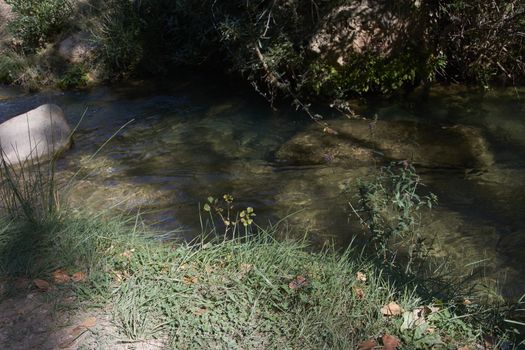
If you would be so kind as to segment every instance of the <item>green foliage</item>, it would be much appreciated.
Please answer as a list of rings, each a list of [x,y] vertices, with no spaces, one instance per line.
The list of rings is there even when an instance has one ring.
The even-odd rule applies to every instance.
[[[209,12],[203,12],[203,8],[210,10],[204,2],[188,1],[152,0],[143,2],[123,0],[110,0],[104,4],[97,15],[98,20],[92,30],[100,53],[99,57],[104,65],[109,77],[119,77],[144,74],[164,74],[174,65],[195,65],[201,63],[203,59],[214,47],[209,43],[214,37],[208,34],[214,30],[209,20]]]
[[[136,13],[132,1],[113,0],[107,2],[107,6],[101,10],[99,24],[92,30],[99,50],[99,54],[106,67],[107,72],[110,77],[125,75],[131,71],[135,70],[143,55],[143,49],[139,40],[141,20]]]
[[[58,202],[57,191],[55,177],[55,170],[53,161],[48,162],[48,164],[41,164],[39,157],[30,157],[25,160],[20,160],[19,164],[12,164],[7,161],[2,153],[0,156],[0,216],[5,216],[23,221],[27,221],[36,225],[42,225],[57,215]]]
[[[421,209],[430,208],[437,202],[437,197],[433,193],[423,196],[419,194],[419,188],[423,185],[413,166],[406,162],[394,163],[386,167],[381,168],[378,174],[371,181],[359,181],[359,202],[360,206],[358,210],[362,215],[355,211],[364,225],[369,229],[372,241],[380,258],[389,263],[393,263],[398,255],[400,247],[408,247],[407,255],[409,260],[405,263],[405,272],[411,272],[415,263],[419,263],[427,257],[429,247],[420,231],[421,217]]]
[[[432,81],[436,79],[436,74],[444,71],[447,62],[443,55],[418,56],[408,49],[400,54],[389,57],[381,57],[376,53],[355,54],[349,58],[344,67],[337,67],[323,62],[315,61],[311,64],[302,82],[303,92],[310,93],[308,89],[312,90],[315,95],[327,96],[331,98],[343,98],[352,94],[361,94],[372,93],[389,94],[396,91],[402,87],[417,85],[418,81]]]
[[[61,89],[65,90],[67,89],[78,88],[86,86],[88,82],[88,72],[86,68],[82,65],[74,65],[70,67],[57,83],[57,86]]]
[[[253,208],[249,207],[239,212],[235,208],[233,204],[234,200],[233,196],[229,194],[224,194],[222,200],[209,196],[206,203],[203,206],[203,210],[208,213],[209,213],[213,231],[217,231],[217,228],[215,224],[215,215],[219,217],[225,229],[223,234],[226,235],[231,234],[233,237],[238,236],[239,227],[242,223],[244,227],[246,235],[251,231],[251,227],[254,222],[254,218],[256,215]]]
[[[25,58],[11,51],[5,50],[0,53],[0,83],[9,84],[13,83],[17,80],[24,68],[26,64]]]
[[[55,35],[61,32],[68,20],[72,10],[71,4],[69,0],[7,0],[6,2],[11,5],[13,10],[16,15],[15,20],[10,24],[11,30],[20,41],[24,52],[30,53],[43,46],[50,39]]]
[[[278,349],[299,343],[303,349],[355,349],[362,340],[377,337],[386,332],[400,337],[407,348],[417,348],[416,342],[405,336],[407,329],[401,330],[402,317],[384,317],[380,311],[381,307],[392,300],[397,300],[402,307],[411,310],[422,303],[413,293],[395,288],[376,268],[351,250],[341,254],[331,250],[315,253],[309,250],[306,242],[290,241],[278,242],[273,237],[278,229],[260,230],[251,237],[231,240],[203,237],[193,243],[171,244],[149,239],[151,232],[142,230],[136,219],[113,218],[106,220],[81,213],[69,212],[61,219],[35,229],[32,224],[20,221],[0,226],[0,275],[4,281],[17,276],[48,279],[52,272],[59,268],[69,272],[87,271],[88,281],[70,286],[82,300],[99,303],[112,317],[120,332],[119,337],[129,341],[141,341],[155,338],[167,340],[167,348],[180,349],[224,348],[255,348]],[[443,338],[448,345],[466,344],[477,340],[468,324],[464,331],[443,320],[439,325],[443,330],[454,329],[453,337]],[[453,333],[441,333],[441,328],[436,328],[436,333],[445,335]],[[357,278],[358,272],[367,278]]]

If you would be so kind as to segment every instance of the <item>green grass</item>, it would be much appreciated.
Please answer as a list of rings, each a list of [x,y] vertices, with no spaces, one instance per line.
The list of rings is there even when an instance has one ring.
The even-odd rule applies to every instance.
[[[484,335],[497,336],[500,342],[507,339],[500,322],[507,314],[508,309],[483,305],[463,305],[463,300],[445,297],[427,285],[430,280],[415,280],[393,265],[381,265],[377,260],[363,255],[365,251],[349,248],[343,252],[329,248],[319,251],[310,246],[306,240],[275,240],[288,235],[280,225],[237,230],[252,211],[247,209],[244,216],[220,210],[216,200],[210,199],[206,210],[213,218],[212,209],[230,224],[222,236],[213,224],[203,223],[209,229],[193,242],[163,242],[158,239],[160,235],[142,223],[139,217],[118,217],[104,212],[95,214],[69,208],[59,200],[52,167],[33,164],[28,168],[5,167],[1,169],[0,234],[0,279],[8,293],[22,293],[15,288],[17,279],[44,279],[56,285],[48,297],[59,304],[62,296],[76,295],[77,304],[64,306],[70,311],[94,306],[98,314],[109,315],[118,334],[112,340],[133,343],[159,338],[169,349],[356,349],[361,342],[390,334],[400,339],[403,349],[454,349],[482,344]],[[60,284],[53,282],[53,272],[60,269],[71,275],[80,271],[87,275],[82,282]],[[398,315],[385,316],[382,308],[392,301],[404,309]],[[414,312],[424,307],[439,307],[437,311],[428,313],[415,324]],[[225,195],[226,203],[230,209],[232,199]]]
[[[279,229],[260,230],[254,236],[235,239],[209,239],[191,243],[161,243],[134,224],[134,220],[97,218],[81,212],[69,212],[60,219],[37,228],[33,223],[11,222],[0,231],[0,277],[5,278],[24,276],[52,281],[51,272],[60,268],[72,273],[80,270],[88,273],[87,282],[68,285],[86,304],[103,306],[112,317],[122,340],[135,341],[159,338],[175,349],[227,348],[354,349],[363,340],[380,337],[384,332],[401,338],[405,349],[423,348],[436,342],[444,343],[439,348],[452,348],[479,343],[482,329],[464,321],[445,305],[441,305],[441,310],[427,318],[427,327],[436,329],[435,333],[424,332],[419,335],[416,328],[403,329],[403,323],[408,316],[384,317],[380,307],[394,300],[407,312],[431,302],[422,300],[413,290],[398,287],[370,262],[353,249],[340,254],[330,249],[313,253],[305,241],[277,241],[273,238]],[[308,284],[299,288],[289,288],[297,276],[303,276]],[[366,274],[366,281],[357,280],[357,271]],[[358,289],[365,295],[359,296]]]

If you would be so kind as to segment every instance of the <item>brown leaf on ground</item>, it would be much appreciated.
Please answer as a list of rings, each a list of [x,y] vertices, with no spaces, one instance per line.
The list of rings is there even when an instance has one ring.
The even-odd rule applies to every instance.
[[[377,347],[377,343],[375,340],[371,339],[370,339],[360,343],[358,346],[358,350],[371,350]]]
[[[354,291],[355,294],[357,299],[362,300],[364,298],[365,294],[363,289],[361,288],[355,288]]]
[[[189,267],[190,266],[186,263],[182,264],[177,268],[177,271],[184,270],[188,269]]]
[[[56,270],[52,273],[53,281],[58,284],[61,284],[70,282],[71,279],[69,275],[62,269],[57,269],[59,270]]]
[[[356,277],[356,279],[360,282],[366,282],[367,280],[367,275],[362,272],[357,272]]]
[[[300,275],[298,275],[288,284],[289,288],[294,290],[297,289],[299,289],[308,286],[309,282],[306,279],[306,278]]]
[[[50,289],[51,286],[50,283],[44,280],[40,279],[35,279],[34,281],[33,279],[33,283],[39,290],[44,291],[46,291]]]
[[[113,273],[117,282],[122,282],[125,278],[125,277],[122,271],[116,270],[112,270],[111,272]]]
[[[198,278],[194,276],[184,276],[183,279],[183,283],[187,285],[194,284],[196,284],[198,282]]]
[[[400,347],[401,342],[400,341],[397,337],[387,334],[384,334],[382,337],[383,346],[383,350],[396,350],[399,345]]]
[[[208,308],[202,307],[198,309],[193,312],[196,316],[201,316],[206,313],[207,309]]]
[[[80,271],[75,273],[71,276],[71,279],[75,282],[84,282],[86,279],[86,273]]]
[[[71,347],[78,338],[88,330],[96,325],[97,321],[96,317],[88,317],[81,323],[75,327],[71,329],[66,337],[58,346],[63,349]]]
[[[395,302],[390,302],[389,304],[385,305],[381,308],[381,312],[383,316],[397,316],[402,314],[403,310],[400,305]]]
[[[92,316],[87,318],[79,325],[80,327],[91,328],[95,326],[97,322],[97,318]]]
[[[130,249],[132,250],[127,250],[124,252],[120,254],[123,257],[125,257],[129,259],[132,257],[133,253],[136,250],[134,249]]]
[[[471,350],[470,347],[466,346],[464,346],[457,349],[458,350]]]
[[[248,274],[248,273],[252,271],[254,265],[250,264],[243,263],[242,265],[241,263],[239,270],[242,275]]]

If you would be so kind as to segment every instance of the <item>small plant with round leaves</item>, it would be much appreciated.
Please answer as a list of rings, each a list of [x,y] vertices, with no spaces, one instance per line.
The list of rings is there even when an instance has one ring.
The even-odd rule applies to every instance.
[[[252,207],[247,207],[246,210],[241,211],[240,216],[240,220],[245,227],[246,227],[252,224],[253,222],[253,217],[257,216],[256,215]]]
[[[203,206],[203,210],[209,213],[211,221],[214,222],[214,216],[218,216],[224,226],[224,235],[231,233],[235,234],[238,230],[240,223],[244,227],[246,234],[249,228],[254,224],[254,217],[256,216],[253,207],[248,207],[240,212],[236,211],[233,203],[235,198],[230,194],[224,194],[220,200],[211,196],[208,197],[206,202]]]

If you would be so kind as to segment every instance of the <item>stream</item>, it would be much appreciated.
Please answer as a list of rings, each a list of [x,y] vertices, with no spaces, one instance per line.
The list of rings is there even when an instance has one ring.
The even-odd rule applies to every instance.
[[[353,109],[368,120],[350,120],[333,110],[325,111],[326,120],[339,135],[329,135],[302,113],[288,107],[275,110],[262,98],[253,91],[223,82],[198,78],[169,83],[140,82],[81,91],[26,93],[11,87],[0,87],[0,122],[45,103],[55,103],[62,107],[71,125],[78,125],[73,146],[58,163],[58,178],[68,179],[77,172],[70,198],[71,203],[94,211],[109,208],[132,214],[141,213],[147,222],[177,238],[192,239],[200,230],[199,207],[209,195],[220,198],[227,193],[233,195],[235,205],[241,209],[251,206],[255,209],[257,223],[262,226],[286,217],[291,235],[308,235],[315,244],[333,243],[341,247],[347,246],[362,229],[354,216],[349,216],[348,200],[355,200],[343,194],[341,188],[346,184],[354,187],[358,178],[365,177],[390,160],[413,160],[428,190],[436,194],[439,202],[424,221],[424,231],[436,241],[437,254],[445,256],[459,266],[479,266],[485,279],[498,287],[504,296],[518,298],[525,290],[525,88],[479,91],[460,86],[434,87],[427,93],[420,92],[392,101],[352,100]]]

